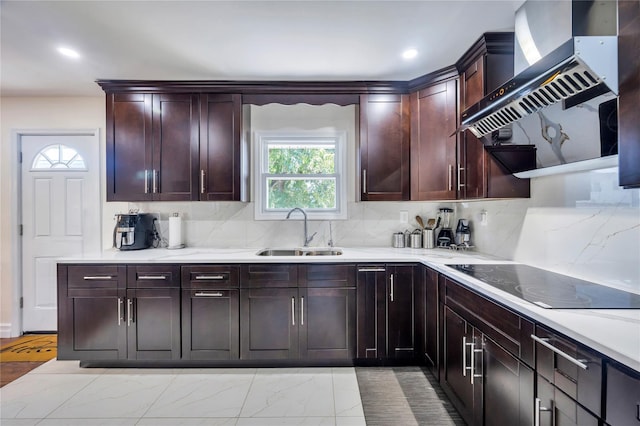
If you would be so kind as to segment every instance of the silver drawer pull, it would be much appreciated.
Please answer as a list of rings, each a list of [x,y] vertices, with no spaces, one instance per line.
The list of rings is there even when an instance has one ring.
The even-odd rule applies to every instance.
[[[145,276],[140,276],[136,279],[141,280],[166,280],[167,278],[167,276],[163,275],[143,275]]]
[[[84,276],[83,279],[86,280],[110,280],[114,277],[110,276]]]
[[[377,267],[372,267],[370,268],[364,267],[358,269],[358,272],[385,272],[386,270],[385,268]]]
[[[541,338],[534,335],[530,335],[532,339],[537,342],[571,362],[582,369],[587,370],[588,366],[583,362],[581,362],[585,360],[579,360],[567,354],[549,343],[547,338]]]
[[[224,294],[220,292],[212,293],[198,292],[194,294],[197,297],[223,297],[224,295]]]
[[[197,280],[223,280],[227,278],[223,275],[198,275],[194,278]]]

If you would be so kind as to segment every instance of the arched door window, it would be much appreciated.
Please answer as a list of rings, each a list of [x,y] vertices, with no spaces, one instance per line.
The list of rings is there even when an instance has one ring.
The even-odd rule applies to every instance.
[[[32,170],[71,170],[86,171],[86,166],[85,161],[81,155],[73,148],[60,144],[45,146],[35,157],[32,164]]]

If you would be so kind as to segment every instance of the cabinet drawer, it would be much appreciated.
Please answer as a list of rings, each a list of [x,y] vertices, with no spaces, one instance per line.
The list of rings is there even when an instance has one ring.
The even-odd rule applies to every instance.
[[[180,287],[180,267],[177,265],[155,265],[149,266],[139,265],[127,266],[127,276],[128,274],[127,285],[128,288],[161,288]]]
[[[631,371],[631,370],[611,364],[607,364],[606,400],[606,422],[611,425],[640,425],[640,373]]]
[[[299,285],[302,287],[355,287],[356,283],[355,266],[350,264],[315,264],[313,265],[303,265],[299,266],[299,271],[300,278]]]
[[[192,266],[182,266],[182,288],[201,289],[236,288],[239,286],[239,267],[226,265],[207,265],[199,266],[196,265]]]
[[[259,264],[255,265],[245,265],[241,266],[241,287],[246,288],[259,288],[282,287],[297,287],[297,265],[293,264]]]
[[[69,288],[93,288],[97,289],[102,288],[124,288],[126,285],[126,267],[122,265],[59,265],[59,268],[67,268],[67,282]]]
[[[530,321],[476,293],[445,277],[445,291],[444,300],[447,305],[453,307],[459,312],[464,313],[464,317],[475,327],[527,364],[533,367],[533,342],[530,337],[534,330],[534,324]]]
[[[602,369],[602,360],[600,356],[586,347],[537,325],[535,342],[536,352],[536,369],[538,373],[566,394],[599,416],[601,415]]]

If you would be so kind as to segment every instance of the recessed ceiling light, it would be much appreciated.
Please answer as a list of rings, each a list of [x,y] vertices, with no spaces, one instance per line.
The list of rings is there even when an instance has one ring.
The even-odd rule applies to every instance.
[[[72,49],[65,47],[58,47],[57,50],[59,53],[65,56],[70,58],[77,59],[80,57],[80,54],[76,51]]]
[[[418,52],[416,49],[411,48],[406,50],[402,53],[402,57],[407,60],[415,58],[417,56]]]

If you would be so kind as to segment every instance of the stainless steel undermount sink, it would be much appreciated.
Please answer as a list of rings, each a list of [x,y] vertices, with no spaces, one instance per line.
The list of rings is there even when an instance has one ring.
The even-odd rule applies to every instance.
[[[256,254],[259,256],[334,256],[343,254],[342,250],[333,248],[305,248],[283,249],[274,249],[269,248],[258,251]]]

